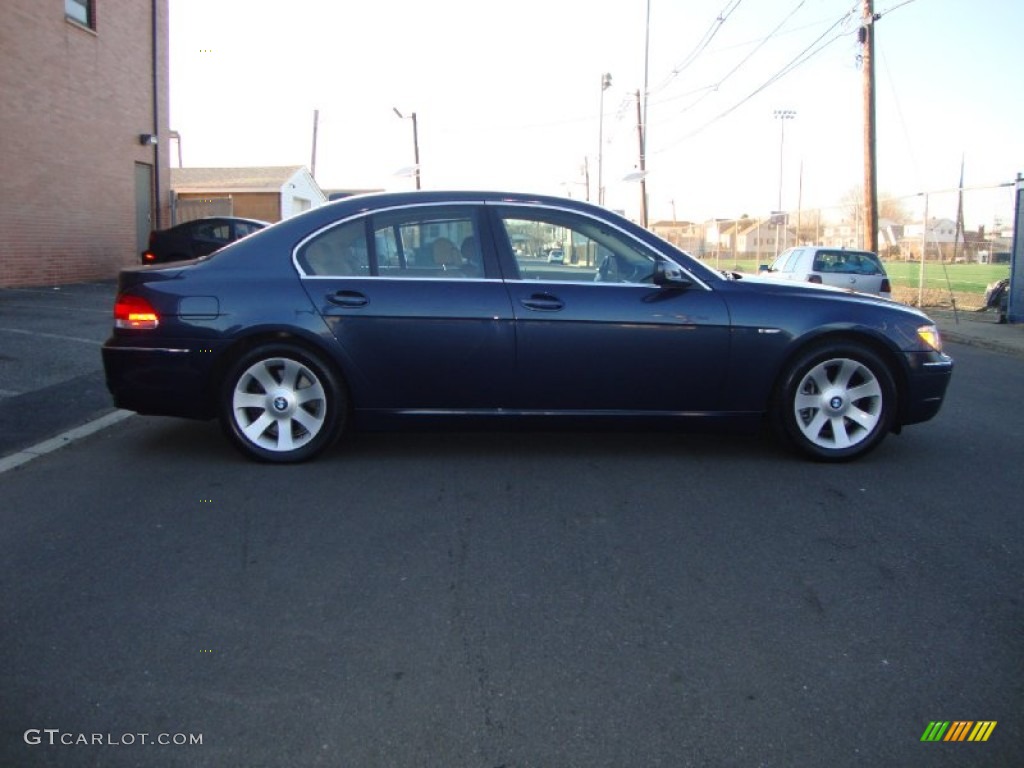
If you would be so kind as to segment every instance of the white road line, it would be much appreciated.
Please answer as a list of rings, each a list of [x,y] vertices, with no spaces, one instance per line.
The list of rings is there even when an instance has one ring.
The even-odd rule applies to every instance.
[[[111,413],[49,439],[16,453],[0,459],[0,474],[25,464],[44,455],[48,454],[124,420],[135,413],[125,410],[117,410]]]
[[[7,328],[0,327],[0,332],[10,333],[31,336],[84,343],[97,346],[102,346],[103,342],[85,338],[41,332],[31,331],[21,329]]]
[[[55,310],[78,313],[89,313],[106,315],[113,318],[113,304],[107,308],[96,308],[82,307],[71,305],[52,305],[42,306],[35,304],[21,304],[5,302],[3,304],[4,308],[13,308],[33,310],[38,313],[41,309],[47,311]]]

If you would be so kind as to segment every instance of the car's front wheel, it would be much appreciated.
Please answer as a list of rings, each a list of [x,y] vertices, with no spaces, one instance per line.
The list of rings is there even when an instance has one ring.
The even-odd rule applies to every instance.
[[[310,459],[332,445],[341,433],[347,419],[347,396],[332,370],[317,357],[296,346],[277,344],[257,347],[241,357],[229,370],[222,389],[220,415],[225,431],[239,449],[251,457],[270,462],[296,462]]]
[[[818,460],[841,461],[857,458],[877,447],[891,429],[896,407],[896,388],[886,363],[872,350],[859,343],[828,343],[807,351],[789,367],[777,391],[773,412],[777,431],[802,453]]]

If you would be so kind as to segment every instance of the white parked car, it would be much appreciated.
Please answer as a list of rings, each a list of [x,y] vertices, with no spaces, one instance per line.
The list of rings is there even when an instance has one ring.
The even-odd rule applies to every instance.
[[[802,246],[786,249],[770,267],[762,267],[759,271],[760,276],[769,278],[823,284],[891,298],[891,285],[880,259],[873,252],[818,246]]]

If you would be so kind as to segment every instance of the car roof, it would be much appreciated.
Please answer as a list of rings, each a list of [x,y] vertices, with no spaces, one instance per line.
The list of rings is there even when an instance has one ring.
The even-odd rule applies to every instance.
[[[306,211],[275,223],[261,234],[278,239],[283,244],[305,236],[316,229],[364,214],[375,214],[394,208],[423,205],[493,204],[536,205],[576,212],[605,220],[658,250],[681,250],[649,230],[610,209],[588,202],[550,195],[519,192],[453,189],[449,190],[423,190],[396,192],[375,192],[349,196]],[[687,268],[705,282],[715,282],[723,280],[721,273],[702,263],[691,255],[684,253],[689,260]]]
[[[245,217],[225,216],[206,216],[187,221],[182,224],[193,224],[199,222],[225,221],[230,222],[242,222],[269,226],[270,222]]]

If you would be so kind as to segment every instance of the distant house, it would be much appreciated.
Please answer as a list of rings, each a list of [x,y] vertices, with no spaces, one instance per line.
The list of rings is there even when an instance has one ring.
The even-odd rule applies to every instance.
[[[963,243],[957,244],[957,225],[955,221],[947,218],[930,218],[927,223],[927,235],[925,222],[918,221],[905,224],[900,244],[901,253],[907,258],[919,258],[923,247],[927,258],[935,258],[945,260],[952,260]]]
[[[788,226],[784,224],[772,224],[770,220],[758,220],[755,224],[740,232],[740,249],[746,254],[756,256],[759,263],[769,263],[780,253],[796,243],[796,236],[794,231]]]
[[[778,252],[798,243],[794,228],[781,223],[775,224],[771,218],[753,218],[745,217],[738,219],[717,219],[703,223],[707,246],[705,255],[719,258],[727,256],[742,260],[756,259],[760,263],[770,262]],[[781,238],[777,247],[777,238]]]
[[[864,224],[859,218],[853,221],[847,220],[824,225],[818,244],[833,248],[840,248],[859,249],[863,248]],[[890,219],[880,218],[878,222],[878,245],[879,251],[883,258],[895,255],[899,252],[901,243],[905,236],[905,225]]]
[[[306,167],[300,166],[269,167],[205,168],[171,168],[171,187],[176,223],[210,215],[229,215],[275,222],[322,205],[328,200]]]
[[[703,225],[687,221],[667,220],[661,220],[650,224],[651,231],[681,249],[695,256],[702,256],[705,250],[704,241]]]

